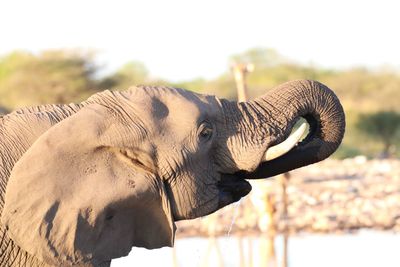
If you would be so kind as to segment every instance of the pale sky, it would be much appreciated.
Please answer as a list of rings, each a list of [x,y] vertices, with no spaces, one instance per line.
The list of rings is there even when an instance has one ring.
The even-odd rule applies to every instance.
[[[400,2],[387,0],[365,1],[335,0],[331,1],[313,0],[299,0],[295,1],[281,0],[247,1],[203,0],[199,1],[161,0],[129,1],[115,0],[111,1],[71,0],[66,1],[48,0],[23,1],[19,0],[0,1],[0,55],[18,49],[28,50],[35,52],[47,49],[60,48],[88,48],[97,50],[99,64],[106,64],[106,70],[111,71],[131,60],[138,60],[145,64],[153,76],[175,81],[201,77],[212,78],[227,70],[229,56],[255,47],[266,47],[275,49],[283,55],[300,63],[337,68],[347,68],[355,66],[378,67],[384,65],[390,65],[400,69]]]

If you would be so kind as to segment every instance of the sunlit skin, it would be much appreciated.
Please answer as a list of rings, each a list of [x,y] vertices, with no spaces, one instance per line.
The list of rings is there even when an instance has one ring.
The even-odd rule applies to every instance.
[[[116,92],[107,91],[96,94],[80,104],[27,108],[3,117],[0,122],[1,158],[4,164],[0,166],[2,198],[1,231],[7,232],[7,241],[13,244],[5,246],[2,256],[4,260],[20,263],[26,260],[33,265],[48,264],[52,265],[81,264],[88,266],[108,266],[112,259],[127,255],[133,246],[151,248],[174,245],[175,221],[205,216],[238,200],[250,192],[252,186],[245,180],[265,178],[323,160],[336,150],[343,137],[345,124],[343,110],[338,99],[330,89],[315,81],[300,80],[286,83],[253,101],[239,103],[169,87],[133,87],[126,91]],[[268,150],[285,143],[295,123],[302,116],[310,125],[310,131],[304,140],[272,158],[266,157]],[[14,247],[20,249],[16,255],[13,251]]]

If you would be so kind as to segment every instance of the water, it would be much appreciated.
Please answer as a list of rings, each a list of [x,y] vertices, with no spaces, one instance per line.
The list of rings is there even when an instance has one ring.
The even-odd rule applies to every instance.
[[[267,238],[259,237],[250,237],[224,236],[215,240],[204,238],[188,238],[176,240],[175,249],[177,266],[173,264],[173,252],[171,248],[165,248],[154,250],[149,250],[138,248],[133,249],[128,257],[117,259],[112,262],[112,267],[129,266],[165,266],[177,267],[196,266],[239,267],[242,261],[247,267],[251,261],[253,266],[281,266],[283,237],[278,236],[273,243],[275,247],[275,259],[267,257],[271,252],[271,244]],[[288,267],[314,267],[361,266],[366,267],[371,266],[400,266],[400,235],[389,232],[362,231],[357,234],[331,235],[307,235],[290,237],[288,245]]]
[[[228,238],[230,235],[230,233],[235,222],[239,211],[239,206],[241,205],[242,201],[242,199],[238,200],[240,201],[234,203],[233,214],[232,218],[228,231],[226,235]]]

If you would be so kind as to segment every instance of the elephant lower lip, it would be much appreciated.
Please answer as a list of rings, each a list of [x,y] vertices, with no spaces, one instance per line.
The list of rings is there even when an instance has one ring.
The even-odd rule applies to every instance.
[[[229,174],[224,174],[221,176],[221,180],[218,184],[219,192],[220,190],[219,197],[219,208],[220,208],[237,201],[241,198],[245,196],[250,192],[252,188],[250,184],[246,180],[242,179],[237,176]]]

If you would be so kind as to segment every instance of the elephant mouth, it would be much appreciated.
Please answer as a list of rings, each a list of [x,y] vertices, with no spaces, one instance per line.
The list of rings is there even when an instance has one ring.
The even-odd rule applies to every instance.
[[[221,179],[217,184],[219,191],[219,202],[218,209],[223,207],[239,200],[250,192],[252,188],[249,182],[245,180],[250,173],[246,172],[242,170],[237,172],[234,174],[221,174]],[[265,152],[263,156],[256,169],[258,168],[266,162],[271,161],[280,157],[281,157],[298,145],[302,137],[306,130],[306,125],[304,122],[293,134],[289,136],[286,140],[279,144],[269,148]]]
[[[249,182],[233,174],[222,174],[221,179],[218,183],[217,186],[219,190],[219,198],[218,209],[230,204],[239,200],[250,192],[252,188]]]

